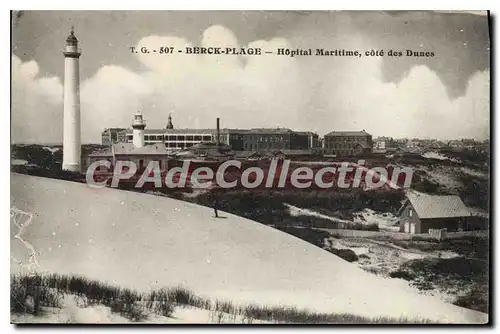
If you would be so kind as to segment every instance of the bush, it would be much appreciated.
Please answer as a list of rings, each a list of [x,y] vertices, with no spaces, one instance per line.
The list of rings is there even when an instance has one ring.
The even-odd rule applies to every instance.
[[[16,313],[24,313],[28,312],[37,315],[41,314],[42,306],[55,307],[61,307],[60,302],[64,293],[82,297],[85,301],[85,305],[102,305],[110,307],[111,311],[119,314],[133,321],[141,321],[147,317],[147,310],[166,316],[170,315],[173,311],[174,306],[169,298],[163,298],[159,304],[154,300],[148,300],[148,297],[157,296],[158,292],[153,293],[145,296],[135,291],[112,286],[98,281],[94,281],[80,276],[71,276],[52,274],[48,275],[20,276],[11,275],[11,312]],[[32,300],[32,306],[29,300]]]
[[[432,282],[428,281],[423,281],[425,282],[415,282],[414,285],[417,289],[425,291],[434,289],[434,286]]]
[[[481,312],[488,313],[489,297],[488,299],[489,293],[487,287],[483,286],[482,288],[475,289],[469,292],[466,296],[458,297],[456,301],[453,304],[458,306],[476,310]]]
[[[381,273],[381,269],[376,267],[363,267],[363,271],[364,270],[368,272],[373,274],[378,275]]]
[[[400,278],[409,281],[415,279],[415,275],[412,274],[406,271],[401,270],[397,270],[397,271],[390,272],[389,275],[392,278]]]
[[[321,248],[325,248],[325,239],[330,237],[329,233],[325,231],[309,228],[283,227],[285,228],[277,228],[284,232],[292,235],[310,243],[317,246]]]
[[[26,303],[28,296],[28,292],[26,286],[22,284],[21,280],[16,278],[15,280],[11,279],[10,292],[10,308],[12,313],[28,313],[28,307]]]
[[[16,313],[31,313],[37,316],[42,314],[42,307],[60,307],[63,295],[58,291],[50,287],[41,275],[35,274],[37,275],[15,276],[17,275],[11,276],[11,294],[10,298],[11,306],[11,312]]]
[[[112,312],[118,313],[123,316],[133,321],[140,321],[146,319],[147,317],[142,308],[138,303],[142,300],[141,296],[136,292],[132,291],[128,289],[123,289],[117,299],[111,301],[110,306]]]
[[[334,254],[345,260],[349,262],[353,262],[358,260],[358,257],[355,252],[349,249],[330,249],[329,251]]]

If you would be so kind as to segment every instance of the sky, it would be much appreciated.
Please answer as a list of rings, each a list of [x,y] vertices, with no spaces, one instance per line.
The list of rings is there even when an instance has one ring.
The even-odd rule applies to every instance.
[[[220,116],[222,128],[280,127],[317,132],[321,136],[331,131],[365,130],[375,136],[450,139],[471,138],[488,139],[490,135],[490,54],[488,17],[482,13],[433,12],[265,11],[25,11],[12,13],[12,91],[11,136],[14,143],[62,143],[64,59],[62,51],[72,25],[82,50],[80,59],[82,143],[100,143],[100,133],[107,127],[130,127],[134,112],[141,110],[147,122],[147,128],[164,128],[170,113],[176,128],[215,128],[215,118]],[[152,48],[198,46],[246,47],[305,49],[312,48],[338,49],[399,51],[409,50],[434,52],[434,57],[290,57],[265,54],[261,56],[228,56],[136,54],[129,51],[131,46],[146,46]]]

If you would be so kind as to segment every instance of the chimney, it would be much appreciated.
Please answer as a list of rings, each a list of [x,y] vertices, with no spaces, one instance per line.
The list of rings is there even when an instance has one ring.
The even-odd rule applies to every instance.
[[[219,150],[220,142],[220,118],[217,118],[216,123],[216,136],[217,150]]]

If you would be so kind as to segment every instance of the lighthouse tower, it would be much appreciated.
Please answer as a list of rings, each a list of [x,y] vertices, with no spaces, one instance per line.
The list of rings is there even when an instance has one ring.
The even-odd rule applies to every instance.
[[[144,147],[145,143],[144,138],[144,130],[146,126],[145,122],[142,115],[140,111],[139,111],[134,115],[134,119],[132,124],[133,132],[133,145],[136,147]]]
[[[67,38],[64,52],[65,62],[64,89],[64,111],[63,120],[64,124],[63,135],[63,160],[62,169],[75,172],[81,172],[81,136],[80,113],[79,78],[79,58],[81,54],[78,49],[78,41],[74,34],[73,26],[70,33]]]

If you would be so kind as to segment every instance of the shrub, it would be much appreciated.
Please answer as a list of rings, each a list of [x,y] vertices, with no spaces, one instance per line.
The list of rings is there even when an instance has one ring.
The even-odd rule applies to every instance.
[[[489,293],[487,287],[483,286],[482,288],[475,289],[469,292],[467,295],[456,298],[458,299],[452,304],[459,306],[475,310],[486,313],[488,313],[489,297],[488,299]]]
[[[12,313],[28,313],[28,308],[26,302],[28,295],[27,287],[21,283],[21,280],[16,277],[15,279],[11,279],[10,292],[10,308]]]
[[[286,227],[282,228],[277,228],[284,232],[292,235],[313,244],[321,248],[324,248],[325,244],[324,240],[330,237],[329,233],[325,231],[309,228],[303,228]]]
[[[61,307],[62,294],[58,291],[50,287],[41,275],[35,274],[36,275],[17,276],[15,275],[11,276],[11,294],[10,298],[11,306],[11,312],[18,313],[27,312],[36,315],[41,315],[42,311],[42,307]]]
[[[142,308],[138,303],[142,300],[141,296],[137,292],[127,289],[123,289],[119,295],[117,299],[111,301],[110,307],[113,312],[118,313],[123,316],[133,321],[140,321],[146,319],[147,317]]]
[[[168,294],[161,295],[155,292],[145,296],[133,290],[116,287],[97,281],[90,280],[84,277],[53,274],[49,275],[21,276],[11,275],[11,313],[24,313],[28,312],[37,315],[41,314],[42,306],[55,307],[60,307],[60,301],[65,293],[78,296],[85,306],[101,304],[110,307],[111,311],[119,314],[133,321],[141,321],[147,317],[147,310],[163,315],[168,316],[173,312],[174,306],[169,298],[164,297]],[[153,296],[160,296],[160,301],[148,300]]]
[[[146,297],[146,308],[151,309],[157,314],[167,317],[171,316],[175,308],[172,301],[168,291],[164,289],[154,290],[149,293]]]
[[[362,269],[370,273],[377,275],[379,275],[381,270],[379,268],[375,267],[363,267]]]
[[[428,290],[432,290],[434,287],[434,286],[431,282],[427,281],[423,281],[425,282],[417,282],[413,283],[415,287],[419,289],[420,290],[424,290],[424,291]]]
[[[397,271],[390,272],[389,275],[392,278],[400,278],[409,281],[415,279],[415,275],[410,273],[406,271],[401,270],[397,270]]]
[[[349,262],[353,262],[358,260],[358,257],[355,252],[349,249],[330,249],[330,252]]]

